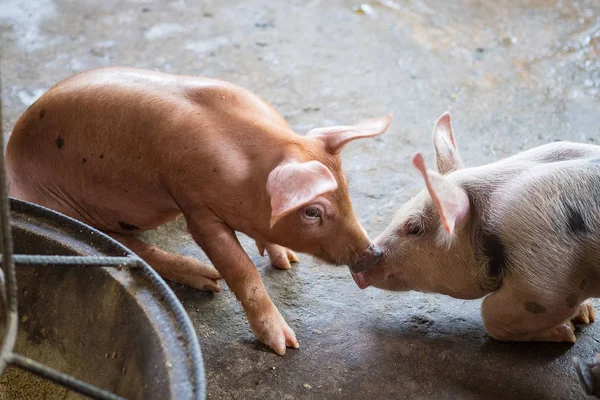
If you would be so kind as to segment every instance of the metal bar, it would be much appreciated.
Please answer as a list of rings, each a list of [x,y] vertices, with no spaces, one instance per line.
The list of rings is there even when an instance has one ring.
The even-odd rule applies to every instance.
[[[104,390],[73,377],[46,366],[26,357],[13,353],[9,360],[9,364],[20,368],[33,374],[43,378],[48,379],[64,387],[93,399],[98,400],[126,400],[121,397]]]
[[[70,265],[77,266],[122,266],[130,268],[134,268],[138,266],[138,259],[131,257],[113,257],[91,256],[66,256],[44,255],[13,255],[14,263],[18,265],[31,266],[43,265],[64,266]]]
[[[10,222],[10,208],[8,196],[8,187],[6,177],[6,170],[4,152],[4,141],[2,111],[2,95],[1,72],[1,64],[0,66],[0,141],[2,145],[0,150],[0,227],[2,247],[2,256],[4,269],[6,302],[6,329],[0,353],[0,375],[5,370],[7,363],[15,345],[18,328],[18,315],[17,292],[16,275],[13,260],[13,247],[12,234]]]

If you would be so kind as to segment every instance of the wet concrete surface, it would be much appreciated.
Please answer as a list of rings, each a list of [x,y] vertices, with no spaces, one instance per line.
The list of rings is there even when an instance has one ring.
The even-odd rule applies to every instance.
[[[395,118],[390,130],[381,138],[354,143],[343,153],[344,167],[352,183],[351,194],[358,216],[372,236],[382,230],[400,205],[423,187],[420,178],[410,165],[410,156],[421,149],[430,164],[434,160],[430,136],[433,121],[448,108],[452,113],[458,144],[466,165],[480,165],[556,139],[600,143],[600,3],[594,0],[567,1],[523,0],[446,2],[431,0],[383,0],[361,3],[344,0],[297,0],[277,2],[263,0],[155,1],[32,1],[0,0],[0,27],[5,131],[9,132],[23,110],[54,83],[80,70],[109,65],[129,65],[166,71],[220,77],[252,89],[276,107],[300,134],[315,126],[352,122],[393,110]],[[228,288],[215,295],[172,284],[197,329],[206,363],[209,399],[234,399],[354,398],[569,399],[584,398],[570,360],[575,355],[587,356],[600,350],[598,323],[580,329],[576,345],[499,343],[484,331],[479,311],[480,301],[463,301],[433,294],[383,292],[376,289],[358,290],[346,268],[326,266],[305,255],[291,271],[276,271],[258,254],[251,241],[240,238],[261,272],[268,291],[299,339],[302,347],[278,358],[254,339],[240,306]],[[205,259],[180,220],[145,235],[148,240],[172,250]]]

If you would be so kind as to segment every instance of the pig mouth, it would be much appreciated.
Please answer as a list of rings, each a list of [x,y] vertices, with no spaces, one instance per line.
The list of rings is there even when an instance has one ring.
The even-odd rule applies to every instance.
[[[357,286],[362,290],[366,289],[370,284],[368,283],[364,272],[356,272],[356,273],[351,271],[351,274]]]
[[[349,264],[350,270],[351,272],[356,274],[368,271],[375,267],[381,260],[383,255],[383,251],[379,248],[373,244],[369,244],[369,245],[355,261],[351,264]]]

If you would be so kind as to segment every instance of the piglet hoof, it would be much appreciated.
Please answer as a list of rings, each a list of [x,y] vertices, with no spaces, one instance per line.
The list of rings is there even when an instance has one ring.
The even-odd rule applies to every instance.
[[[595,321],[595,311],[592,302],[589,300],[585,300],[579,307],[578,312],[573,319],[573,322],[580,324],[588,324]]]
[[[222,278],[219,272],[212,265],[202,262],[191,257],[175,255],[174,261],[170,268],[159,272],[164,278],[183,284],[190,287],[204,291],[220,292],[221,288],[218,282]]]
[[[555,342],[559,342],[576,343],[576,337],[574,333],[574,327],[572,321],[568,321],[556,327],[551,330],[551,341]]]
[[[272,265],[276,268],[280,269],[285,270],[291,269],[291,263],[298,263],[298,258],[294,252],[284,247],[274,244],[270,244],[265,247]]]
[[[276,310],[262,314],[254,318],[249,318],[250,325],[257,338],[264,344],[272,349],[277,354],[281,356],[285,354],[287,347],[299,349],[299,344],[294,332],[287,324],[277,309]]]

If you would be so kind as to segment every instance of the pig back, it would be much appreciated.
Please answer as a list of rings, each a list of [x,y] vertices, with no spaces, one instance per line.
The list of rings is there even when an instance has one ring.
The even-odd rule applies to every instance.
[[[538,164],[524,171],[495,192],[490,200],[488,223],[493,230],[499,233],[509,261],[507,273],[524,281],[539,282],[544,277],[550,277],[550,281],[540,284],[541,287],[553,287],[558,284],[567,286],[579,282],[564,282],[556,279],[557,274],[577,280],[583,277],[600,272],[598,261],[600,257],[600,158],[590,157],[581,159]]]
[[[20,193],[22,198],[27,193],[43,191],[45,196],[58,196],[88,208],[110,213],[113,208],[134,210],[159,210],[163,212],[174,212],[178,209],[161,181],[161,172],[168,168],[164,163],[170,137],[176,131],[184,108],[176,91],[167,84],[149,85],[140,82],[129,82],[123,78],[115,80],[103,75],[83,74],[66,80],[51,89],[26,110],[15,126],[7,147],[7,167],[13,193]]]

